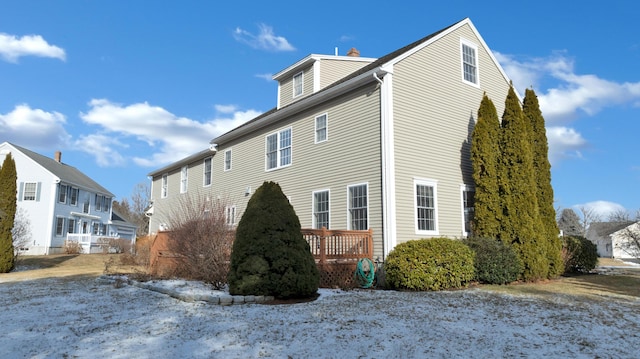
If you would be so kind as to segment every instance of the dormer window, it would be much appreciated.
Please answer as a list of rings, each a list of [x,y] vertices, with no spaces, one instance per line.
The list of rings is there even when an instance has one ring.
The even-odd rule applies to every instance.
[[[303,74],[304,73],[300,72],[293,77],[293,97],[295,97],[299,96],[303,94]]]

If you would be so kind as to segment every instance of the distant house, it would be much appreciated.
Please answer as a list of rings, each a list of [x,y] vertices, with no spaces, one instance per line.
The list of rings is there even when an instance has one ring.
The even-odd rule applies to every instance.
[[[602,257],[622,259],[636,259],[640,258],[640,223],[628,221],[622,222],[597,222],[590,224],[586,237],[597,246],[598,255]]]
[[[166,225],[168,211],[185,197],[228,198],[232,201],[226,211],[229,224],[236,224],[254,190],[267,180],[279,183],[299,217],[303,228],[362,230],[373,229],[375,258],[383,259],[399,243],[413,239],[443,236],[460,238],[469,234],[474,190],[470,157],[470,143],[478,109],[484,92],[493,100],[500,114],[511,82],[470,19],[465,19],[379,58],[360,57],[359,50],[353,49],[344,56],[311,54],[272,76],[278,83],[276,107],[211,141],[211,147],[177,162],[149,173],[152,180],[151,198],[153,205],[150,227],[152,233]]]
[[[11,143],[5,142],[0,145],[0,165],[9,152],[16,163],[17,177],[17,209],[24,215],[24,219],[30,224],[30,239],[18,249],[25,255],[37,255],[62,253],[66,241],[75,241],[82,245],[84,254],[102,251],[99,243],[118,238],[135,243],[136,226],[128,222],[112,210],[113,194],[77,169],[62,162],[60,152],[56,152],[54,158],[47,157]]]

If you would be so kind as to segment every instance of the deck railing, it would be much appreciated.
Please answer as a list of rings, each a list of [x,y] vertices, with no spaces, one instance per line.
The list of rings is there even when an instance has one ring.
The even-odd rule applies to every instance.
[[[373,259],[373,234],[371,229],[365,231],[355,230],[329,230],[323,227],[322,229],[302,229],[303,236],[310,246],[310,249],[315,259],[321,263],[331,260],[358,260],[364,258]]]

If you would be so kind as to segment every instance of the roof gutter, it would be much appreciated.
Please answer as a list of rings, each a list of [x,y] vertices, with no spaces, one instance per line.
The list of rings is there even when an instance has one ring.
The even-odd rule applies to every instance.
[[[245,124],[212,140],[210,144],[221,144],[235,139],[253,131],[271,124],[281,119],[298,112],[303,109],[313,106],[337,97],[353,89],[375,80],[380,81],[380,77],[382,77],[388,72],[381,67],[377,67],[357,76],[352,79],[327,88],[321,91],[316,94],[297,101],[259,120]]]

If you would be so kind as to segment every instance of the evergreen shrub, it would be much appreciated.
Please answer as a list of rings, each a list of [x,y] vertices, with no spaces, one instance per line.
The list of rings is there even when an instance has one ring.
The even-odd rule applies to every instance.
[[[506,284],[517,280],[520,274],[523,270],[521,261],[512,247],[500,240],[487,238],[475,237],[464,239],[463,242],[475,252],[475,279],[480,282],[490,284]]]
[[[306,298],[316,295],[319,284],[319,272],[307,242],[303,238],[299,220],[293,208],[277,183],[265,182],[252,196],[238,225],[231,255],[230,269],[228,278],[229,292],[233,295],[267,295],[279,298]]]
[[[470,248],[460,241],[441,237],[437,238],[413,240],[399,244],[389,253],[384,265],[387,284],[393,288],[418,291],[431,290],[439,290],[465,287],[474,277],[474,253]]]
[[[588,273],[596,267],[598,260],[597,246],[586,238],[581,236],[565,236],[563,239],[563,252],[562,250],[565,271],[564,274]]]

